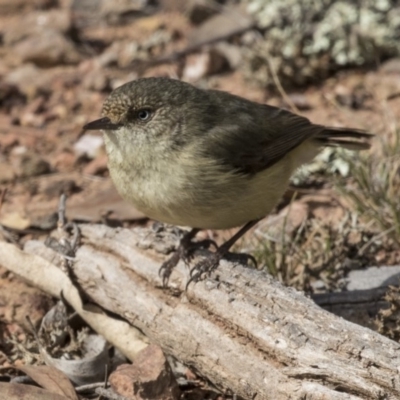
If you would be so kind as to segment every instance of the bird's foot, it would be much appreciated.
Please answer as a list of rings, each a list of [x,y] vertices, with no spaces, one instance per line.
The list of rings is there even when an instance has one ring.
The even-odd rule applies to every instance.
[[[242,264],[248,265],[250,261],[257,269],[257,261],[252,255],[243,253],[238,254],[229,252],[220,247],[216,252],[209,255],[198,263],[191,269],[190,273],[190,277],[186,285],[185,291],[187,290],[189,285],[193,282],[195,283],[203,279],[211,274],[218,267],[222,257],[232,261],[238,261]]]
[[[217,250],[215,253],[210,254],[205,258],[199,262],[191,269],[190,273],[190,277],[186,285],[185,291],[187,290],[191,282],[195,283],[201,280],[205,277],[210,275],[212,271],[214,271],[218,266],[225,253]]]
[[[163,286],[166,287],[170,276],[174,268],[175,268],[181,259],[187,267],[189,264],[192,260],[194,256],[195,251],[199,249],[207,249],[213,246],[218,249],[216,242],[210,239],[206,239],[198,242],[192,242],[183,238],[179,246],[169,259],[166,260],[161,266],[159,270],[159,276],[162,278]]]
[[[258,267],[258,263],[255,257],[250,254],[244,253],[229,253],[226,255],[226,259],[233,262],[237,262],[243,265],[248,265],[252,264],[253,267],[256,268]]]

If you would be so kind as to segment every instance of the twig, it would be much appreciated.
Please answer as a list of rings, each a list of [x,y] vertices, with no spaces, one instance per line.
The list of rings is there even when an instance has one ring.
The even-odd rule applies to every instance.
[[[75,255],[80,239],[80,231],[76,223],[72,222],[66,223],[66,219],[65,215],[66,209],[66,195],[62,194],[60,198],[58,210],[58,221],[57,225],[60,239],[58,239],[51,237],[47,237],[45,241],[45,245],[63,256],[64,260],[63,271],[71,277],[71,273],[72,263],[75,259]],[[72,239],[66,233],[71,229],[73,234]]]
[[[1,211],[1,210],[4,200],[7,190],[7,188],[5,188],[1,191],[0,196],[0,213]]]
[[[58,227],[59,229],[63,229],[65,224],[66,219],[65,215],[66,207],[66,195],[64,194],[63,193],[60,197],[58,211]]]
[[[123,396],[119,395],[108,389],[104,389],[103,387],[97,387],[95,390],[96,394],[111,400],[129,400],[129,399]]]
[[[75,387],[75,391],[78,393],[84,393],[89,391],[93,391],[98,388],[101,387],[103,388],[104,386],[104,382],[95,382],[97,383],[88,384]]]
[[[396,229],[396,226],[394,226],[374,236],[366,243],[359,249],[358,254],[359,256],[363,255],[364,251],[377,240],[378,240],[384,237],[388,234],[392,232]]]
[[[228,39],[233,36],[245,33],[249,30],[254,28],[254,24],[244,27],[239,27],[235,30],[228,33],[211,39],[205,40],[199,43],[192,45],[188,46],[182,50],[171,53],[164,56],[161,56],[152,60],[136,60],[124,69],[132,69],[132,67],[139,68],[137,67],[145,68],[152,67],[160,64],[177,62],[176,61],[183,57],[196,52],[204,46],[214,44],[223,40]]]
[[[278,76],[272,62],[270,58],[268,57],[267,59],[273,80],[279,92],[284,100],[289,106],[294,113],[300,114],[300,110],[298,109],[294,103],[287,94],[282,86]]]

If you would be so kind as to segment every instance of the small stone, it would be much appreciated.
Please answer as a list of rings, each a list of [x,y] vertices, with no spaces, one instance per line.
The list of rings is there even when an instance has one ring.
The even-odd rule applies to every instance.
[[[171,369],[160,347],[156,345],[150,345],[138,354],[132,365],[126,364],[120,365],[115,372],[112,373],[109,380],[112,388],[119,394],[133,400],[174,400],[179,398],[180,391]]]
[[[325,283],[321,280],[318,280],[310,283],[313,290],[313,292],[317,293],[326,291],[326,287]]]
[[[96,157],[99,153],[102,147],[104,142],[102,136],[95,135],[89,134],[83,134],[79,139],[74,145],[74,150],[78,156],[84,155],[92,159]]]
[[[211,50],[204,52],[200,54],[195,54],[188,56],[185,67],[183,73],[183,80],[191,82],[194,82],[204,77],[218,73],[228,68],[228,62],[224,56],[219,52],[212,49]]]
[[[400,274],[400,266],[383,266],[377,267],[373,266],[363,270],[354,270],[349,272],[347,279],[348,281],[347,286],[347,290],[351,291],[354,290],[368,290],[373,289],[379,287],[387,287],[391,285],[398,285]]]

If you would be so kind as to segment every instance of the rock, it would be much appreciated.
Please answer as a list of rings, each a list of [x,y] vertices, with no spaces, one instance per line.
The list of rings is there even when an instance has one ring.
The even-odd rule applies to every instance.
[[[400,266],[383,266],[379,267],[369,267],[363,270],[356,270],[350,271],[347,278],[348,282],[346,288],[348,291],[357,290],[366,290],[375,288],[380,287],[386,287],[390,285],[398,285],[400,277]]]
[[[214,47],[200,54],[193,54],[186,57],[186,64],[183,73],[182,79],[190,82],[194,82],[204,77],[223,72],[229,69],[229,63],[227,59],[224,54]]]
[[[156,345],[151,345],[140,352],[132,365],[124,364],[118,367],[116,371],[111,374],[109,380],[112,388],[119,394],[129,399],[138,400],[171,400],[179,398],[180,391],[177,384],[170,367],[160,347]]]
[[[74,150],[76,154],[80,156],[84,155],[92,159],[93,159],[99,154],[100,150],[103,146],[104,141],[102,136],[89,134],[85,134],[80,137],[78,141],[74,145]]]

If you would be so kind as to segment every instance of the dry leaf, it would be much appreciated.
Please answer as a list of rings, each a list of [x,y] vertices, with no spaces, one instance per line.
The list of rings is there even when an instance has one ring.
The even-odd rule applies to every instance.
[[[55,394],[43,389],[30,385],[21,384],[13,383],[8,383],[0,382],[0,400],[66,400],[71,399],[62,395]]]
[[[42,366],[27,366],[21,366],[19,367],[15,366],[11,367],[19,370],[27,375],[38,384],[49,391],[52,395],[55,394],[62,396],[64,398],[71,400],[77,400],[79,399],[72,384],[68,378],[60,371],[55,368],[44,365]]]

